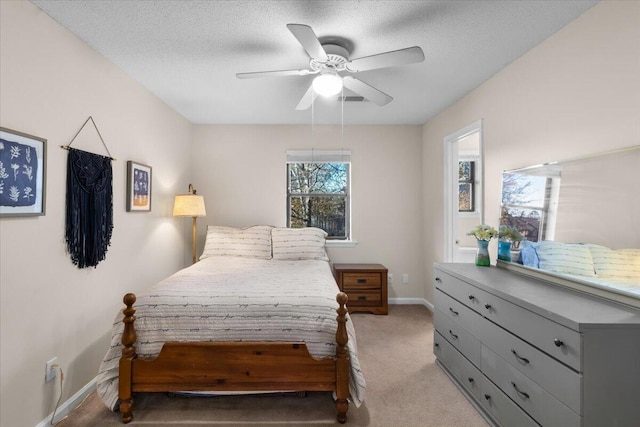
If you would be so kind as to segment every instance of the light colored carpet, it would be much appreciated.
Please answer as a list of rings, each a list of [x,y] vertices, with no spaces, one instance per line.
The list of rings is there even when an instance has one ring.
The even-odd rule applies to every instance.
[[[431,313],[423,306],[394,306],[389,307],[389,316],[378,316],[362,313],[352,314],[358,341],[359,358],[367,384],[365,401],[360,408],[350,405],[346,426],[385,426],[483,427],[488,425],[450,380],[435,363],[435,358],[432,352],[433,326]],[[131,426],[272,426],[320,426],[337,425],[335,407],[330,393],[314,392],[302,397],[288,395],[191,397],[173,396],[162,393],[148,393],[136,395]],[[94,392],[74,411],[57,426],[62,427],[93,426],[97,427],[122,425],[119,420],[120,414],[109,411]]]

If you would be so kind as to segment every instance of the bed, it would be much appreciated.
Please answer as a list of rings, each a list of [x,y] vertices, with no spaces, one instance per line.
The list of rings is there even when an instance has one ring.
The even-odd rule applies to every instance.
[[[293,230],[262,226],[239,229],[209,226],[204,253],[199,262],[174,274],[138,296],[127,294],[123,300],[126,307],[116,317],[110,346],[101,364],[98,376],[98,393],[111,410],[120,410],[123,423],[132,421],[135,392],[267,392],[290,391],[333,391],[338,421],[344,424],[350,401],[358,406],[363,402],[366,385],[358,360],[355,333],[346,308],[347,296],[339,291],[331,271],[324,247],[324,231],[316,229]]]

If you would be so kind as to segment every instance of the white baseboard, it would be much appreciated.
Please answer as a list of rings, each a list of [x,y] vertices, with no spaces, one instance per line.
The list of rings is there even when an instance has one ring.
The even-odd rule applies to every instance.
[[[95,377],[81,389],[59,406],[55,414],[56,418],[53,423],[59,422],[84,401],[87,396],[96,390],[97,377]],[[50,427],[53,415],[53,411],[50,415],[35,426],[37,427]]]
[[[389,298],[388,303],[392,305],[422,305],[429,309],[429,310],[433,312],[434,308],[433,304],[423,298]]]

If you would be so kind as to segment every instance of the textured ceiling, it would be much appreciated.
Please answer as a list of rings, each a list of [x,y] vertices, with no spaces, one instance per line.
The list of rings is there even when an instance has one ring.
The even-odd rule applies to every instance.
[[[264,0],[242,1],[58,1],[30,0],[194,124],[306,124],[310,123],[381,124],[422,124],[450,105],[594,5],[598,1],[366,1],[284,1]],[[357,73],[356,77],[392,96],[394,101],[382,107],[369,102],[345,103],[343,117],[338,101],[317,100],[313,109],[298,112],[294,109],[314,76],[283,77],[242,80],[235,78],[235,73],[306,68],[310,58],[285,25],[289,22],[310,25],[321,40],[338,37],[352,44],[351,59],[417,45],[423,49],[426,59],[421,63]]]

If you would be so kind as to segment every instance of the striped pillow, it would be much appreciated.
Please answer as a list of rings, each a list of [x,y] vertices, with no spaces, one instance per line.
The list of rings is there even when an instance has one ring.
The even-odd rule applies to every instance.
[[[590,244],[589,246],[593,259],[597,277],[622,279],[633,278],[640,278],[640,249],[624,249],[614,250],[600,245]]]
[[[248,227],[243,229],[210,225],[207,229],[206,239],[204,249],[200,259],[202,259],[213,256],[228,256],[263,259],[271,259],[271,230],[273,227],[264,225]]]
[[[539,260],[539,268],[543,270],[559,273],[576,275],[588,277],[595,277],[594,266],[592,256],[589,249],[586,245],[577,243],[565,243],[550,241],[543,241],[538,244],[536,250]]]
[[[272,228],[273,259],[278,260],[302,260],[315,259],[328,261],[328,257],[325,250],[325,239],[327,234],[323,229],[309,227],[307,228]]]

